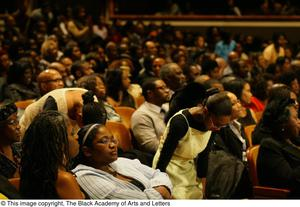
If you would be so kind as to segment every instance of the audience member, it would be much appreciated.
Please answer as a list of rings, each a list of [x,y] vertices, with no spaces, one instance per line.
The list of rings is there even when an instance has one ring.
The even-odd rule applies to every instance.
[[[41,97],[40,99],[31,104],[26,108],[24,113],[20,120],[21,131],[23,135],[27,129],[36,115],[37,115],[46,108],[55,109],[64,114],[68,116],[72,125],[78,129],[82,126],[82,107],[83,105],[82,94],[86,92],[87,90],[80,88],[63,88],[61,89],[57,89],[50,92]]]
[[[22,151],[20,179],[20,192],[23,197],[29,199],[59,199],[83,199],[84,195],[81,191],[74,176],[68,172],[68,165],[71,158],[75,157],[78,153],[79,147],[78,148],[77,136],[72,126],[62,114],[56,111],[45,111],[36,116],[29,127],[26,131],[22,143]]]
[[[252,80],[251,86],[253,93],[254,97],[256,97],[258,102],[262,105],[263,105],[263,109],[264,108],[268,100],[270,91],[274,83],[274,76],[270,74],[266,73],[261,73],[260,75],[256,76],[256,78]]]
[[[91,17],[87,15],[85,8],[79,5],[73,11],[73,16],[69,20],[67,23],[67,29],[71,34],[74,38],[84,50],[86,52],[88,45],[91,43],[92,39],[92,21]]]
[[[186,78],[187,83],[193,82],[199,75],[200,77],[201,71],[201,67],[196,64],[188,64],[183,68],[183,72]]]
[[[240,177],[232,196],[229,198],[250,198],[252,195],[252,186],[250,180],[247,162],[246,151],[249,146],[249,143],[247,143],[246,137],[243,126],[241,124],[238,119],[243,117],[245,109],[237,98],[234,94],[230,92],[226,92],[231,101],[232,105],[231,121],[228,126],[223,127],[218,131],[212,133],[212,137],[213,141],[212,148],[215,150],[223,150],[228,153],[232,155],[237,159],[244,163],[244,169],[243,169]],[[208,165],[213,165],[216,163],[209,162]],[[235,177],[235,174],[229,175],[230,176]],[[232,167],[231,165],[227,167]],[[230,185],[230,183],[227,184]]]
[[[47,69],[53,69],[59,72],[62,77],[62,78],[65,84],[66,81],[64,80],[68,79],[68,77],[70,74],[67,68],[66,67],[66,66],[59,62],[54,62],[50,63],[50,64]]]
[[[235,49],[236,45],[236,44],[235,40],[233,40],[228,32],[222,32],[222,40],[218,41],[215,46],[215,50],[214,52],[218,55],[223,58],[227,61],[229,53]]]
[[[202,70],[202,74],[206,74],[207,75],[211,78],[216,79],[220,79],[222,77],[223,73],[223,71],[221,71],[221,69],[218,64],[215,60],[206,60],[206,62],[205,60],[201,66]]]
[[[217,130],[229,123],[232,107],[229,97],[224,93],[218,93],[208,97],[206,102],[207,95],[203,85],[196,83],[191,83],[173,95],[170,105],[169,116],[170,118],[163,136],[160,140],[159,146],[153,161],[153,167],[167,173],[171,180],[174,188],[173,193],[173,197],[177,199],[199,199],[203,197],[202,189],[205,190],[205,181],[207,166],[208,145],[211,134],[211,130]],[[198,178],[203,178],[202,186]],[[197,169],[202,174],[197,173]]]
[[[262,140],[266,138],[271,137],[271,132],[273,125],[271,125],[269,124],[267,119],[264,119],[264,115],[265,116],[263,113],[262,118],[257,124],[252,134],[252,143],[255,145],[260,144]],[[270,102],[276,99],[292,99],[296,101],[297,100],[297,96],[291,91],[289,87],[283,84],[275,84],[270,90],[268,101],[269,102]],[[266,107],[268,104],[267,102],[267,104]]]
[[[121,106],[126,106],[134,108],[136,108],[136,104],[134,99],[133,97],[128,91],[131,82],[130,78],[130,74],[128,70],[124,69],[125,70],[119,68],[115,69],[112,69],[108,70],[106,75],[107,91],[107,102],[114,107]]]
[[[171,94],[172,94],[177,90],[183,87],[186,83],[185,75],[184,75],[182,70],[177,63],[169,63],[164,65],[163,65],[160,71],[160,78],[166,83],[167,87],[171,89]]]
[[[62,77],[63,75],[65,86],[68,87],[75,87],[76,83],[75,85],[75,78],[71,73],[71,69],[73,62],[71,58],[67,57],[62,57],[60,61],[64,66],[65,68],[66,73],[67,71],[67,77],[64,78],[63,74]],[[62,70],[58,69],[58,71],[62,74]],[[50,65],[51,67],[51,64]]]
[[[119,114],[117,114],[113,106],[109,104],[106,100],[106,88],[104,78],[100,75],[95,73],[95,74],[84,76],[78,80],[78,87],[85,88],[85,89],[93,91],[99,101],[103,102],[104,107],[106,111],[107,119],[108,120],[112,121],[116,121],[120,122],[121,120],[121,118]]]
[[[41,58],[42,58],[39,63],[39,69],[42,71],[46,69],[51,63],[57,61],[61,58],[63,54],[62,52],[58,50],[58,43],[52,39],[48,39],[42,44],[41,49]]]
[[[5,87],[4,91],[4,95],[5,101],[10,102],[8,101],[14,102],[23,100],[30,99],[38,98],[39,96],[38,88],[34,82],[33,81],[33,69],[30,63],[24,60],[25,61],[19,61],[14,63],[10,68],[8,73],[7,82],[8,83],[7,87]]]
[[[0,175],[1,175],[7,178],[19,177],[19,169],[21,154],[20,149],[20,145],[16,143],[19,142],[21,134],[20,131],[20,127],[19,123],[17,119],[17,107],[13,103],[0,106],[0,130],[1,134],[0,145]]]
[[[263,54],[264,57],[270,64],[275,63],[278,57],[282,57],[286,54],[284,52],[284,48],[285,46],[287,41],[285,36],[284,34],[274,33],[272,38],[273,42],[273,43],[269,45],[264,49]]]
[[[143,62],[144,67],[139,73],[137,78],[140,85],[142,85],[144,81],[145,82],[148,78],[156,77],[156,75],[153,70],[153,64],[155,57],[155,56],[151,55],[153,56],[146,56],[144,59],[144,64]]]
[[[144,82],[143,87],[143,94],[145,98],[145,102],[134,112],[131,118],[131,128],[140,150],[150,153],[154,155],[158,147],[159,141],[165,129],[164,117],[167,110],[162,108],[162,105],[168,101],[169,101],[169,90],[166,85],[161,79],[155,78],[151,78]]]
[[[64,87],[64,83],[62,77],[58,71],[52,69],[48,69],[46,70],[41,72],[37,77],[37,81],[40,93],[42,96],[51,91],[57,89],[62,88]]]
[[[72,65],[71,69],[71,73],[74,77],[76,81],[80,78],[86,75],[90,75],[94,73],[94,72],[90,64],[86,61],[75,61]]]
[[[141,164],[138,160],[132,160],[125,158],[118,158],[117,148],[118,140],[112,136],[111,132],[104,126],[99,124],[91,124],[85,126],[78,132],[80,145],[79,164],[73,171],[76,175],[76,179],[84,191],[93,199],[171,199],[172,185],[167,175],[166,174]]]
[[[65,47],[64,54],[66,57],[70,58],[73,62],[78,61],[83,61],[85,59],[85,55],[86,54],[82,53],[81,49],[78,44],[78,43],[72,40],[70,40],[66,45]]]
[[[251,105],[251,99],[252,95],[250,87],[250,84],[242,79],[233,79],[233,80],[225,82],[223,85],[225,90],[230,92],[234,93],[241,102],[244,107],[245,105],[246,109],[246,114],[244,114],[244,117],[239,119],[239,120],[243,126],[246,126],[258,123],[254,112],[250,107],[246,107],[247,106]]]
[[[261,185],[279,188],[286,188],[291,190],[290,197],[296,198],[300,198],[299,179],[300,155],[299,144],[294,141],[299,135],[300,122],[298,118],[298,108],[295,104],[295,101],[291,99],[277,99],[270,101],[265,110],[263,120],[271,126],[271,137],[265,138],[262,140],[260,147],[257,160],[257,168],[258,178]]]

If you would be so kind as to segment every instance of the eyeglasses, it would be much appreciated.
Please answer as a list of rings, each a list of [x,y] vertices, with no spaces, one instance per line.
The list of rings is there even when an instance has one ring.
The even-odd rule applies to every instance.
[[[6,120],[5,123],[8,125],[18,125],[19,123],[19,121],[14,119],[8,119],[10,120]]]
[[[118,139],[117,139],[113,137],[112,138],[104,137],[106,138],[102,138],[97,142],[101,144],[106,144],[106,145],[111,143],[116,144],[118,144]]]

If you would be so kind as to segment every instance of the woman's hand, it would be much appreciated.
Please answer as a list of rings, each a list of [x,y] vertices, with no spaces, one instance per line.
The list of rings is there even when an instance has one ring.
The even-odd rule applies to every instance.
[[[155,190],[159,192],[164,199],[171,199],[172,197],[170,192],[166,186],[157,186],[152,188],[156,189]]]

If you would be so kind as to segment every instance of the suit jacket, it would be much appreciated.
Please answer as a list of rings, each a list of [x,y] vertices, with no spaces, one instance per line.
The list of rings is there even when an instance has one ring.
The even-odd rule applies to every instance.
[[[217,149],[226,149],[226,151],[233,155],[242,161],[243,154],[242,156],[243,150],[243,143],[242,143],[228,125],[225,127],[220,129],[220,131],[212,133],[212,137],[214,141],[215,144],[212,146],[215,147]],[[243,127],[241,129],[241,135],[246,141],[245,136],[245,135]],[[248,147],[248,142],[247,145]]]
[[[238,159],[242,161],[243,161],[243,144],[229,126],[227,126],[222,128],[221,127],[220,131],[212,133],[212,139],[213,144],[211,145],[211,149],[214,150],[223,150],[229,153],[234,156]],[[232,198],[238,199],[245,198],[251,198],[252,196],[252,186],[251,182],[249,178],[249,174],[248,169],[246,164],[239,182],[235,190],[235,192],[232,196]],[[242,138],[246,141],[243,127],[241,127],[241,134]],[[248,146],[249,146],[247,142],[246,144]]]
[[[262,185],[274,187],[279,188],[286,188],[291,190],[291,197],[295,197],[300,198],[300,149],[292,145],[285,141],[278,141],[272,138],[265,138],[261,143],[257,161],[257,170],[259,182]]]

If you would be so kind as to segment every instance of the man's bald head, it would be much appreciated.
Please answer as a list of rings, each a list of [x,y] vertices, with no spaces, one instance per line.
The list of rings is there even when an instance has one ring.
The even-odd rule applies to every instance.
[[[52,69],[48,69],[44,71],[43,71],[38,75],[37,80],[41,95],[43,95],[55,89],[63,88],[64,86],[63,80],[61,74],[56,70]]]
[[[145,42],[145,48],[144,48],[145,50],[145,54],[148,55],[152,55],[156,56],[158,51],[156,46],[155,43],[155,42],[149,40]]]
[[[228,57],[228,61],[231,62],[235,62],[239,60],[239,56],[237,52],[233,51],[229,53]]]

